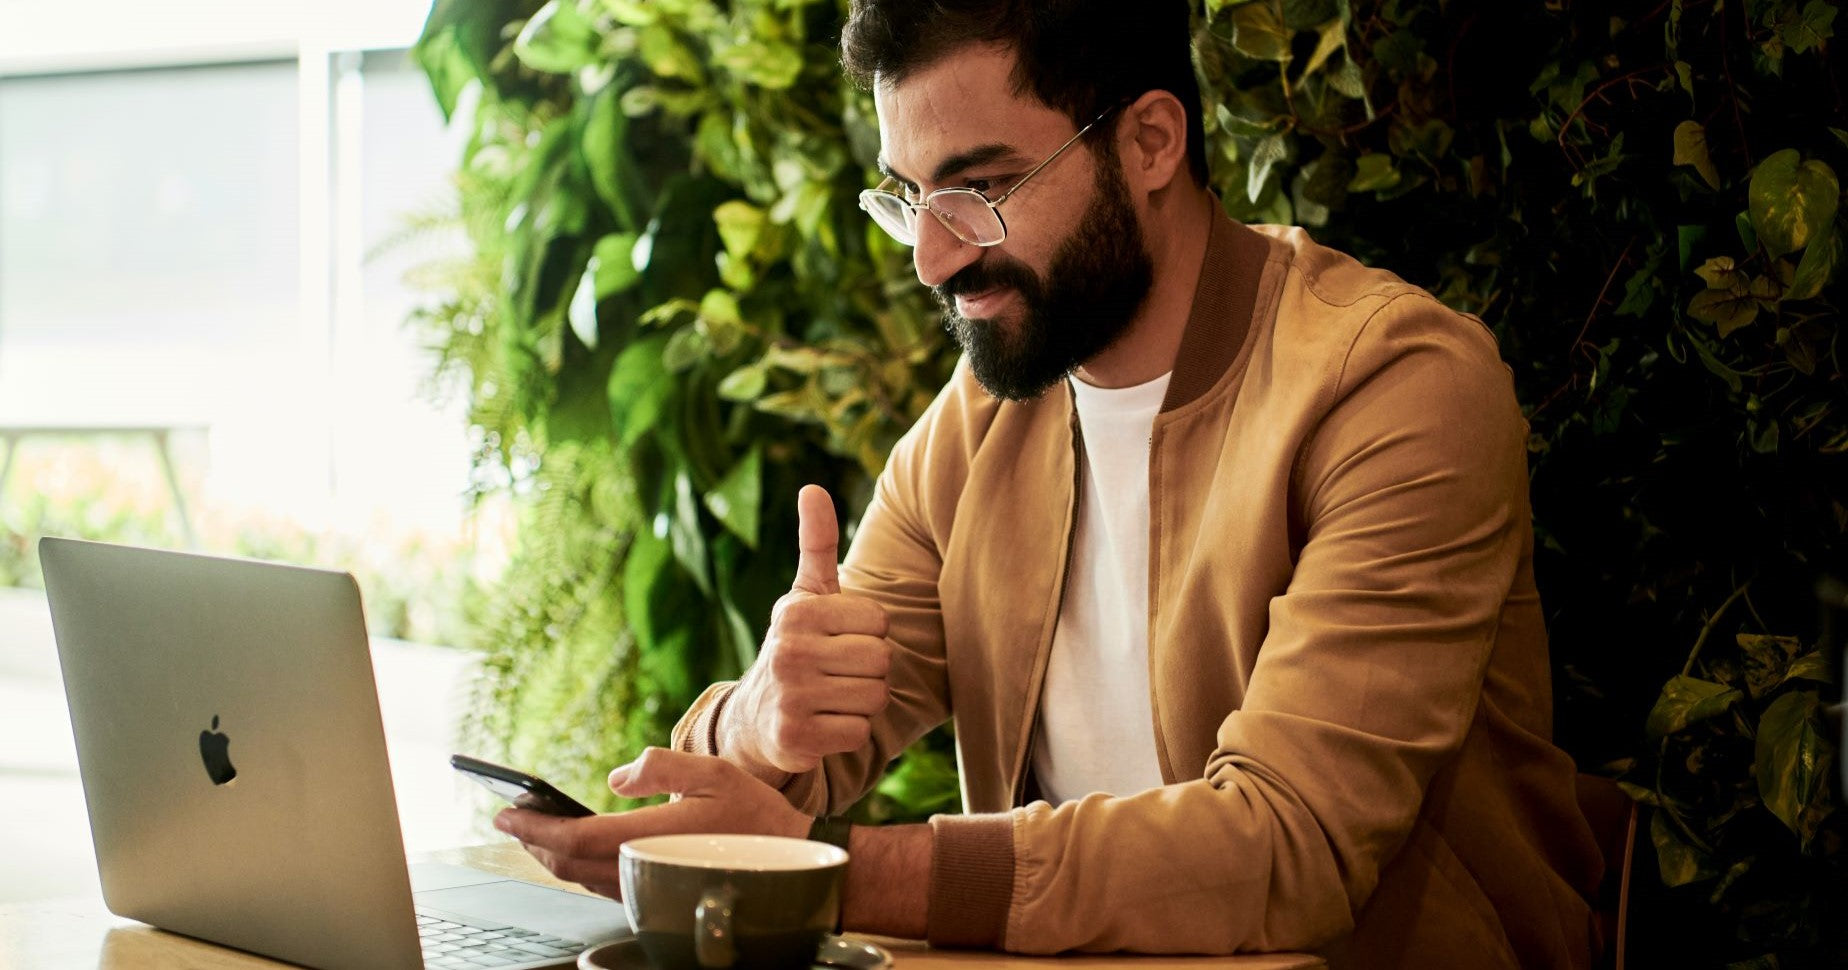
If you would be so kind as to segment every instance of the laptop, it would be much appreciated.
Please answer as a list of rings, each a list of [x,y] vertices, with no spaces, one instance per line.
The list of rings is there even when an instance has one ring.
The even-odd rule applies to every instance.
[[[39,546],[104,898],[111,912],[177,933],[311,967],[331,970],[566,967],[591,944],[631,935],[619,903],[447,864],[407,866],[358,587],[346,573],[46,537]]]

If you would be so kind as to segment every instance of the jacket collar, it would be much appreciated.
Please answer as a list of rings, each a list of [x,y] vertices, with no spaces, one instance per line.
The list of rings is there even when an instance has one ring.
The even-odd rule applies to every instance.
[[[1192,307],[1178,350],[1171,378],[1161,411],[1170,412],[1193,402],[1218,383],[1235,360],[1250,330],[1262,269],[1268,257],[1269,245],[1264,236],[1232,220],[1221,208],[1216,195],[1212,197],[1214,215]]]

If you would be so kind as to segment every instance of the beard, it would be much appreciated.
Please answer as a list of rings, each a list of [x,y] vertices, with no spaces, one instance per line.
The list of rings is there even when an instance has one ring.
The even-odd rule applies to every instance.
[[[1070,236],[1059,245],[1044,278],[1017,260],[993,249],[933,290],[946,311],[945,326],[963,350],[980,385],[997,399],[1020,402],[1036,398],[1061,379],[1114,344],[1125,332],[1146,299],[1152,284],[1152,265],[1115,152],[1110,147],[1099,153],[1092,206]],[[1003,287],[1018,293],[1025,308],[1013,326],[991,319],[968,319],[956,312],[954,298],[960,294],[977,294]]]

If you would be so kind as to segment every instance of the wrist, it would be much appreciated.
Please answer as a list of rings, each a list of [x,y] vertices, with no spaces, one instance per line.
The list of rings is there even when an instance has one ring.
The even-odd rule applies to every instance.
[[[751,730],[748,718],[740,709],[747,705],[740,702],[748,699],[738,696],[747,690],[747,682],[741,681],[720,700],[721,707],[716,713],[713,725],[713,741],[715,753],[738,766],[757,779],[780,791],[794,776],[773,765],[755,742],[755,732]]]

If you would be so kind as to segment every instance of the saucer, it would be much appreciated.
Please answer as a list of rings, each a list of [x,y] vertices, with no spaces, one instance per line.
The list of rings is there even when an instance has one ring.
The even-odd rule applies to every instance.
[[[823,944],[814,963],[815,970],[889,970],[893,964],[890,954],[875,944],[831,935]],[[632,938],[602,944],[580,954],[577,965],[582,970],[654,970],[637,940]]]

